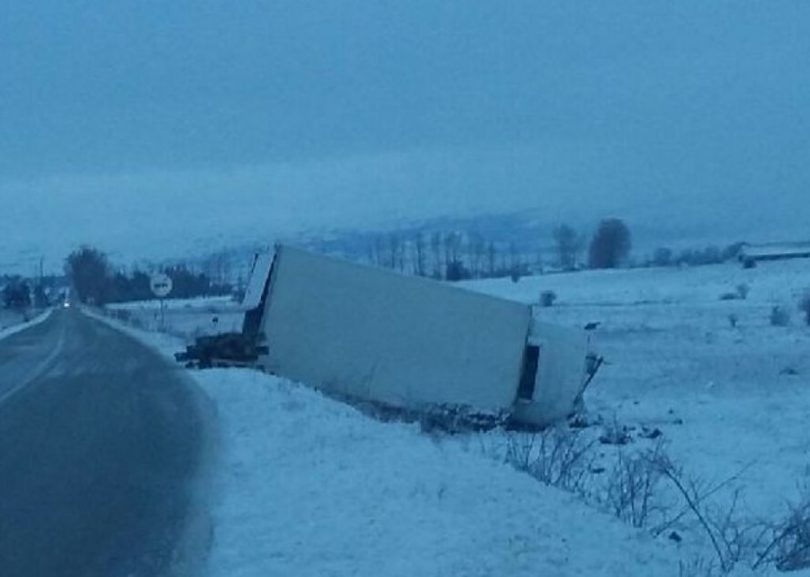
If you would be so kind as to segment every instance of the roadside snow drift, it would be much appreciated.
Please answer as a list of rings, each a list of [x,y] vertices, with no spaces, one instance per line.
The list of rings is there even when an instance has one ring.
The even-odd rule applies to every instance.
[[[0,340],[4,339],[44,322],[49,318],[52,312],[52,309],[46,309],[31,320],[24,320],[24,317],[18,319],[16,318],[8,324],[4,324],[10,320],[8,319],[4,319],[4,323],[0,328]]]
[[[670,550],[561,493],[484,456],[478,447],[422,435],[414,425],[380,423],[313,391],[276,378],[245,370],[214,370],[194,375],[218,406],[223,447],[214,508],[215,533],[209,568],[213,577],[282,575],[435,576],[639,575],[674,574],[678,565]]]

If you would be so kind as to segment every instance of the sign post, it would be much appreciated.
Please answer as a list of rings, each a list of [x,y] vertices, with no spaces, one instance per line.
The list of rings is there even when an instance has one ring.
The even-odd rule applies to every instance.
[[[155,273],[150,280],[150,288],[152,292],[160,301],[160,313],[161,317],[160,326],[161,331],[165,330],[165,305],[164,300],[171,292],[173,288],[173,283],[170,277],[164,273]]]

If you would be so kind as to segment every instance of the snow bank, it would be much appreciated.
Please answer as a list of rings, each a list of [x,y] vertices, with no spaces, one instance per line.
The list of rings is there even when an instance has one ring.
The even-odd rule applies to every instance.
[[[421,434],[415,425],[378,422],[347,406],[300,385],[244,368],[189,372],[216,405],[220,431],[220,453],[211,501],[214,529],[208,577],[263,577],[268,575],[389,577],[408,576],[535,576],[539,575],[642,576],[677,573],[678,552],[596,511],[567,494],[547,487],[484,454],[483,445]],[[96,317],[168,355],[180,348],[182,340],[122,326],[113,320]]]
[[[183,299],[168,298],[163,301],[163,305],[166,310],[198,309],[213,310],[211,311],[230,308],[236,308],[238,305],[231,296],[200,297]],[[159,299],[155,298],[150,300],[132,301],[121,303],[112,303],[106,306],[112,310],[138,310],[143,309],[156,310],[160,309],[161,303]]]
[[[164,330],[189,341],[201,336],[241,331],[244,319],[244,311],[240,310],[230,297],[214,297],[182,300],[165,300],[166,309],[161,313],[158,300],[112,304],[105,307],[107,311],[122,320],[151,331]]]
[[[713,553],[700,529],[690,522],[680,528],[685,543],[657,542],[485,456],[476,442],[424,437],[412,426],[378,423],[309,390],[256,373],[232,370],[192,373],[219,408],[224,444],[214,512],[218,526],[211,557],[211,577],[226,575],[631,575],[677,575],[679,559],[688,563],[697,553],[711,560]],[[594,271],[526,278],[517,283],[496,280],[466,283],[468,288],[527,302],[536,301],[541,290],[556,290],[560,306],[536,310],[538,318],[573,327],[600,320],[593,341],[608,361],[585,398],[592,413],[637,428],[661,429],[669,454],[691,476],[713,484],[737,475],[738,481],[716,496],[720,505],[741,489],[740,511],[745,518],[778,519],[807,475],[810,402],[808,391],[810,332],[800,318],[795,304],[810,282],[808,261],[765,264],[751,271],[729,265],[678,270]],[[795,317],[788,327],[770,326],[769,313],[778,304]],[[751,287],[747,300],[721,301],[720,295],[744,283]]]
[[[674,574],[678,564],[671,551],[563,494],[482,455],[479,449],[422,435],[412,425],[380,423],[306,388],[249,370],[217,370],[192,373],[218,406],[224,451],[214,512],[216,531],[210,561],[211,577],[281,575],[438,576],[635,575]]]
[[[538,303],[541,291],[554,290],[559,298],[558,304],[564,306],[588,306],[608,307],[620,305],[635,305],[710,304],[717,307],[720,294],[734,291],[739,284],[749,284],[751,292],[748,302],[780,304],[790,302],[795,310],[795,301],[810,285],[810,274],[807,260],[799,260],[764,263],[753,269],[743,269],[739,263],[681,268],[674,267],[660,268],[602,270],[589,270],[573,273],[548,274],[521,278],[516,284],[507,278],[467,281],[458,284],[469,289],[526,303]]]
[[[810,412],[808,389],[810,333],[800,316],[796,302],[810,285],[810,264],[805,260],[764,263],[754,269],[744,269],[738,264],[700,267],[599,271],[529,277],[517,282],[490,280],[466,283],[469,288],[526,302],[536,300],[541,290],[557,290],[561,305],[535,311],[539,318],[568,326],[584,326],[587,321],[602,321],[593,335],[595,348],[608,360],[586,395],[588,408],[609,420],[618,418],[623,424],[662,430],[670,454],[693,475],[717,481],[740,475],[740,483],[727,489],[730,496],[737,488],[744,489],[744,507],[754,517],[771,518],[783,514],[786,500],[798,498],[797,487],[807,482],[810,435],[806,417]],[[783,328],[769,325],[771,307],[780,305],[793,316],[793,323]],[[746,300],[721,301],[719,296],[744,283],[751,289]]]
[[[27,321],[0,329],[0,340],[4,339],[44,322],[49,318],[52,312],[52,309],[47,309],[31,320]]]

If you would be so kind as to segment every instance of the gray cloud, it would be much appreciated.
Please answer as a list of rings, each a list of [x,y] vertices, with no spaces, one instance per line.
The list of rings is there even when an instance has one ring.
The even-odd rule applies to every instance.
[[[185,238],[184,228],[214,236],[254,217],[241,215],[258,197],[273,227],[283,230],[338,224],[365,224],[446,213],[461,214],[534,208],[586,218],[604,211],[626,211],[640,218],[680,220],[685,224],[758,222],[768,234],[808,216],[803,198],[810,175],[810,69],[803,64],[810,49],[810,5],[800,1],[770,3],[627,1],[609,2],[368,2],[357,0],[318,3],[201,0],[104,2],[95,0],[68,3],[52,0],[5,6],[0,31],[0,200],[25,199],[15,214],[42,226],[60,244],[88,238],[123,246],[133,216],[148,231],[151,214],[177,210],[181,204],[218,205],[217,217],[195,209],[196,221],[181,219],[159,226],[168,238]],[[21,225],[11,237],[19,251],[35,244]],[[48,207],[57,206],[71,218],[57,218]]]

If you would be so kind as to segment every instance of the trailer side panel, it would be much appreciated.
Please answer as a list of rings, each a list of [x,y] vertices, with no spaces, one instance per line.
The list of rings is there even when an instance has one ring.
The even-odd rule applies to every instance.
[[[488,411],[510,410],[517,395],[531,316],[530,307],[431,281],[317,255],[284,246],[279,246],[262,323],[270,353],[263,362],[271,372],[343,395],[364,398],[403,407],[417,407],[426,403],[467,405]]]

